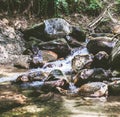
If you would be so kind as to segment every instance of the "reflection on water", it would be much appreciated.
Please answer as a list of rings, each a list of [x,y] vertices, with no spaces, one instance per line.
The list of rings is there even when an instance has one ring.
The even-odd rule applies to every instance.
[[[79,97],[71,97],[61,96],[60,94],[51,92],[44,92],[40,90],[40,87],[34,87],[36,86],[40,86],[44,82],[37,82],[26,84],[24,84],[26,88],[22,88],[18,86],[13,85],[9,82],[15,80],[19,75],[25,73],[24,71],[18,73],[15,69],[15,74],[14,72],[10,72],[7,74],[8,71],[1,72],[0,74],[2,74],[0,80],[0,117],[28,117],[94,117],[119,117],[120,113],[120,96],[110,96],[106,99],[105,97],[97,98],[91,98],[85,97],[87,98]],[[65,60],[59,60],[56,65],[55,67],[51,68],[44,67],[43,69],[39,68],[40,69],[33,69],[30,71],[37,71],[41,70],[49,71],[49,72],[53,69],[61,69],[66,72],[71,70],[71,66],[69,63],[75,55],[79,54],[88,53],[84,47],[81,52],[81,50],[74,50],[71,53],[72,56],[68,56]],[[71,89],[75,89],[74,85],[71,84],[70,90]]]
[[[0,111],[1,117],[11,117],[15,116],[24,117],[67,117],[89,117],[93,116],[98,117],[98,116],[103,117],[119,117],[120,113],[120,96],[111,96],[106,99],[105,97],[97,98],[91,98],[85,97],[87,98],[79,97],[70,97],[62,96],[59,94],[51,92],[46,92],[46,93],[42,91],[38,88],[21,88],[17,86],[11,85],[11,83],[10,82],[6,82],[4,83],[0,83]],[[22,103],[22,96],[23,94],[26,98],[25,103]],[[12,98],[16,96],[20,100],[16,101],[18,99],[13,100]],[[10,97],[11,95],[11,99]]]

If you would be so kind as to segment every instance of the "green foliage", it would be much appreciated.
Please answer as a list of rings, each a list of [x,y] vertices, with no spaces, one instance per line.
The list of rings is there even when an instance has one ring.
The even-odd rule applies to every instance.
[[[120,12],[120,0],[115,0],[117,4],[116,6],[116,10],[119,14]]]
[[[68,2],[67,4],[66,0],[55,0],[55,5],[56,13],[55,11],[56,15],[61,15],[59,14],[64,13],[68,14],[69,13],[68,6]]]
[[[92,14],[90,15],[95,15],[99,13],[101,10],[103,6],[102,1],[100,0],[0,0],[1,8],[0,6],[0,11],[5,12],[7,11],[9,15],[16,13],[22,13],[28,15],[33,15],[33,14],[37,16],[49,16],[47,17],[59,16],[63,14],[67,15],[73,13],[77,12],[80,13],[82,12]],[[119,2],[120,4],[120,0],[116,0]]]
[[[117,3],[120,4],[120,0],[116,0]]]
[[[86,5],[87,3],[85,10],[86,11],[90,14],[92,15],[96,15],[99,14],[99,13],[103,7],[103,4],[101,0],[86,0]]]
[[[100,13],[102,8],[103,8],[103,2],[100,0],[70,0],[66,1],[69,3],[69,9],[70,13],[75,12],[81,13],[82,12],[92,15],[96,15]]]

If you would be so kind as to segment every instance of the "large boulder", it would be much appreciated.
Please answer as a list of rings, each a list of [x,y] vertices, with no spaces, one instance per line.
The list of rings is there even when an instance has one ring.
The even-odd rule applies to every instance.
[[[57,38],[61,38],[65,36],[65,35],[69,35],[72,31],[72,28],[69,23],[64,20],[65,19],[57,18],[50,18],[52,19],[45,20],[43,23],[37,24],[29,28],[24,31],[23,32],[26,39],[28,40],[30,36],[31,37],[32,36],[40,39],[44,41]]]
[[[82,69],[86,68],[90,68],[93,62],[93,55],[89,54],[84,54],[86,55],[76,55],[72,60],[72,65],[71,65],[74,72],[77,72],[81,70]]]
[[[77,40],[81,42],[84,42],[86,39],[86,34],[84,30],[79,26],[72,26],[72,33],[69,35],[71,36]]]
[[[120,42],[119,40],[113,49],[111,55],[111,60],[110,63],[111,61],[111,66],[113,69],[120,70]]]
[[[0,64],[5,64],[17,62],[15,61],[18,60],[20,55],[22,54],[25,49],[24,40],[23,42],[22,38],[10,38],[2,34],[0,34]]]
[[[98,39],[93,39],[88,42],[87,47],[88,51],[93,54],[95,55],[96,54],[100,51],[104,51],[108,53],[106,54],[110,54],[112,50],[112,49],[115,45],[115,42],[111,41],[112,40],[107,40],[106,38],[106,40],[102,38]]]
[[[54,52],[58,54],[58,57],[64,57],[70,53],[71,49],[68,44],[66,40],[64,38],[60,38],[60,39],[53,40],[51,41],[45,42],[38,44],[39,49],[44,50],[49,50]]]
[[[86,84],[85,84],[80,87],[78,93],[79,95],[89,97],[98,97],[107,96],[108,94],[108,85],[102,82],[91,82]]]
[[[86,83],[91,82],[100,82],[98,81],[102,82],[105,81],[109,81],[111,76],[112,76],[111,71],[109,70],[105,70],[101,68],[98,68],[94,69],[83,69],[81,70],[75,75],[73,79],[74,81],[75,86],[79,87],[80,86]]]
[[[97,68],[101,68],[108,69],[110,67],[109,60],[109,56],[106,52],[102,51],[99,51],[94,57],[92,67]]]
[[[63,19],[59,18],[51,18],[53,19],[49,19],[44,21],[45,25],[45,33],[51,38],[60,38],[70,34],[72,32],[72,28],[71,28],[70,24]]]
[[[71,36],[79,41],[85,41],[86,35],[84,31],[78,26],[73,26],[68,23],[68,22],[63,19],[59,18],[52,18],[47,20],[46,20],[43,22],[39,24],[37,24],[23,31],[25,38],[25,39],[30,40],[31,35],[33,37],[34,37],[43,41],[51,40],[59,38],[62,38],[68,35],[72,35]]]
[[[34,37],[38,39],[46,41],[44,40],[46,39],[45,36],[44,32],[45,26],[45,24],[43,23],[38,23],[40,24],[36,24],[31,27],[30,27],[23,31],[24,36],[25,40],[30,41],[32,36],[33,37]]]

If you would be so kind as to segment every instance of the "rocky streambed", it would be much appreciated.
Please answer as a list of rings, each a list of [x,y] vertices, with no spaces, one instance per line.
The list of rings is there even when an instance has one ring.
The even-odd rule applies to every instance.
[[[1,116],[53,116],[58,116],[62,117],[71,116],[86,116],[87,112],[91,117],[92,115],[99,116],[119,116],[120,104],[119,100],[120,92],[120,67],[119,57],[120,59],[119,47],[120,43],[119,38],[114,38],[106,36],[101,36],[89,38],[83,30],[78,26],[73,26],[71,25],[63,19],[57,18],[45,20],[43,23],[34,26],[23,31],[24,40],[26,49],[22,49],[21,53],[17,54],[18,58],[14,57],[8,62],[13,64],[17,68],[26,68],[26,70],[21,72],[16,73],[16,69],[12,72],[16,74],[8,74],[8,76],[4,76],[5,72],[1,73],[0,83],[1,91],[0,97],[1,103]],[[10,56],[16,55],[9,52],[9,49],[7,49]],[[10,57],[7,57],[6,60]]]

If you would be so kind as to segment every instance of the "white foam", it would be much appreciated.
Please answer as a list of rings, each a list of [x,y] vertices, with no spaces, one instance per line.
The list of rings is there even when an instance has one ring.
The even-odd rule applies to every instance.
[[[58,60],[53,62],[49,62],[44,65],[43,68],[38,68],[29,70],[28,73],[30,72],[34,72],[39,71],[46,72],[50,73],[52,70],[57,69],[61,70],[63,73],[67,73],[71,71],[72,71],[71,62],[71,60],[75,57],[73,56],[79,55],[83,55],[88,54],[88,52],[86,48],[76,48],[72,50],[70,55],[67,57],[65,58],[67,59],[62,60]],[[13,76],[8,77],[4,77],[0,78],[0,82],[11,81],[17,80],[16,79],[18,76],[24,74],[22,73],[17,73]],[[52,67],[49,67],[50,64]],[[26,71],[25,73],[27,73]]]
[[[31,69],[31,72],[34,71],[32,72],[37,71],[50,72],[55,69],[59,69],[60,70],[64,72],[62,73],[65,73],[71,71],[72,71],[71,62],[74,57],[74,56],[79,55],[83,55],[88,54],[87,48],[76,48],[72,50],[71,53],[68,57],[65,58],[67,59],[62,60],[58,60],[53,62],[49,62],[44,65],[43,68]]]

